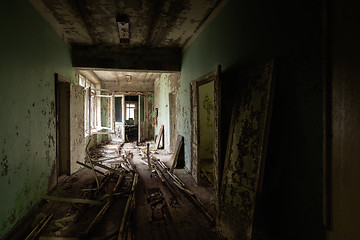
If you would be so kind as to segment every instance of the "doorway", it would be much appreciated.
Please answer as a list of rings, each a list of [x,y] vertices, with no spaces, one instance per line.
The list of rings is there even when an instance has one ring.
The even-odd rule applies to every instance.
[[[209,184],[214,189],[217,196],[221,177],[219,169],[220,169],[220,164],[219,160],[220,152],[220,131],[221,99],[220,78],[219,76],[221,69],[220,65],[216,71],[211,72],[195,80],[190,83],[191,95],[191,173],[198,184]]]
[[[171,152],[175,152],[176,142],[177,137],[176,124],[176,97],[175,92],[171,92],[173,93],[169,93],[169,120],[170,138],[170,150]]]
[[[124,96],[122,95],[118,96],[115,96],[115,135],[112,139],[112,140],[119,141],[124,141],[125,137],[124,136],[124,111],[125,113],[124,106]]]
[[[125,138],[126,142],[138,141],[138,135],[139,117],[139,113],[138,109],[139,105],[139,97],[137,96],[125,96]]]
[[[199,163],[200,183],[205,186],[214,187],[214,81],[212,81],[199,86],[198,91],[198,104],[199,102],[198,108],[199,116],[198,120],[199,124],[199,152],[198,159]]]
[[[70,82],[66,79],[57,74],[55,75],[56,109],[56,136],[57,142],[56,156],[57,182],[61,181],[63,177],[70,174]]]

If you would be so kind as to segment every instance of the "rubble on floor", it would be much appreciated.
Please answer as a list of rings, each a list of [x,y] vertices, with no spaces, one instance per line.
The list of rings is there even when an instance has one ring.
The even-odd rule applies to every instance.
[[[145,144],[126,143],[122,144],[109,142],[98,147],[88,150],[85,162],[79,162],[84,168],[67,177],[49,194],[43,197],[44,202],[34,215],[31,225],[24,236],[15,236],[19,239],[172,239],[222,239],[213,227],[215,212],[215,194],[205,187],[197,187],[190,175],[182,170],[171,171],[169,167],[171,156],[162,150],[155,149]]]

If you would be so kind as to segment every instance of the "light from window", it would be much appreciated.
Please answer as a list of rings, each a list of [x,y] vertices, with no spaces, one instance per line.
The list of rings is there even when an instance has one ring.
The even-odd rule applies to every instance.
[[[85,81],[86,81],[84,77],[80,75],[79,76],[79,85],[83,87],[85,87]]]
[[[134,119],[135,115],[135,104],[131,103],[126,103],[126,112],[127,112],[126,116],[126,120],[129,120],[130,118]]]

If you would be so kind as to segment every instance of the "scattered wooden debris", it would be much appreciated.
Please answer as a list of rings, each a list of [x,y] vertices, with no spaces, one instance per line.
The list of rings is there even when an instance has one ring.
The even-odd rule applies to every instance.
[[[46,216],[40,221],[40,222],[31,232],[26,238],[25,240],[32,240],[37,238],[37,237],[44,228],[49,222],[52,219],[53,215],[54,214],[50,214]]]
[[[92,230],[96,223],[100,221],[100,220],[104,215],[112,203],[113,202],[113,198],[108,198],[107,202],[106,203],[93,220],[85,231],[85,235],[89,235],[87,234]],[[112,191],[112,193],[116,193],[117,192],[121,182],[123,180],[124,176],[120,175],[119,174],[117,182],[115,186]]]
[[[120,171],[106,166],[105,165],[94,162],[93,163],[94,165],[100,167],[116,174],[125,176],[126,177],[134,177],[132,176],[134,175],[130,174],[123,172]]]
[[[93,169],[91,167],[84,163],[77,161],[75,162],[80,165],[89,169]],[[95,170],[96,172],[100,174],[104,175],[106,174],[96,169]]]
[[[161,180],[161,181],[169,191],[170,195],[170,206],[173,207],[178,206],[179,204],[178,199],[177,201],[176,195],[173,189],[165,177],[156,165],[155,166],[155,170],[157,174]]]
[[[118,235],[118,240],[124,240],[126,235],[125,233],[127,222],[129,218],[129,212],[131,207],[134,203],[135,197],[135,192],[136,186],[138,182],[138,175],[136,172],[133,177],[133,180],[131,189],[131,193],[128,198],[124,212]]]

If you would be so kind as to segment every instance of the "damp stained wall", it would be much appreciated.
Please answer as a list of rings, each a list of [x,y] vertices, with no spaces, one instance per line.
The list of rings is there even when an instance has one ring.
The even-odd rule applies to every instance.
[[[154,112],[153,106],[154,100],[154,94],[152,93],[145,96],[144,97],[144,139],[148,139],[150,140],[154,138],[154,122],[153,118]]]
[[[199,155],[200,159],[213,159],[214,147],[214,83],[213,81],[200,86],[199,87],[199,118],[200,134]]]
[[[83,87],[79,85],[75,84],[70,84],[70,117],[71,115],[70,124],[70,174],[75,172],[82,167],[76,163],[77,161],[84,162],[85,154],[85,145],[84,122],[84,107],[85,91]]]
[[[237,94],[233,89],[241,80],[240,75],[241,69],[253,63],[264,63],[274,58],[278,59],[279,65],[269,142],[270,143],[264,182],[263,195],[258,205],[261,209],[261,219],[256,231],[267,239],[325,239],[325,233],[322,223],[322,101],[321,43],[322,1],[317,0],[295,1],[275,0],[266,2],[246,0],[242,1],[230,0],[227,4],[194,41],[183,52],[180,86],[178,90],[179,108],[177,126],[178,132],[185,137],[185,167],[189,170],[191,166],[190,136],[191,131],[190,112],[190,82],[214,70],[220,63],[222,67],[221,79],[222,83],[221,128],[221,170],[223,165],[231,116],[233,97]],[[231,229],[224,235],[229,237],[238,230]]]
[[[157,107],[158,111],[157,123],[154,129],[155,135],[159,134],[159,131],[162,125],[164,125],[164,141],[165,145],[164,148],[169,152],[171,151],[170,146],[170,137],[174,137],[176,140],[176,136],[170,136],[170,118],[169,97],[169,93],[175,92],[176,96],[177,102],[180,101],[179,95],[177,94],[179,87],[179,81],[180,73],[163,73],[159,79],[155,80],[154,85],[154,112]],[[176,111],[178,115],[181,114],[180,109],[177,108]],[[179,106],[178,104],[175,106]]]
[[[71,54],[69,48],[26,0],[7,0],[2,2],[0,10],[0,23],[2,31],[0,42],[0,72],[1,76],[0,87],[0,123],[1,127],[0,132],[0,193],[1,197],[0,212],[0,238],[16,224],[19,219],[23,216],[40,200],[40,196],[46,193],[48,188],[48,180],[51,172],[55,165],[56,155],[55,90],[55,79],[54,74],[58,73],[74,83],[77,76],[71,64]]]

